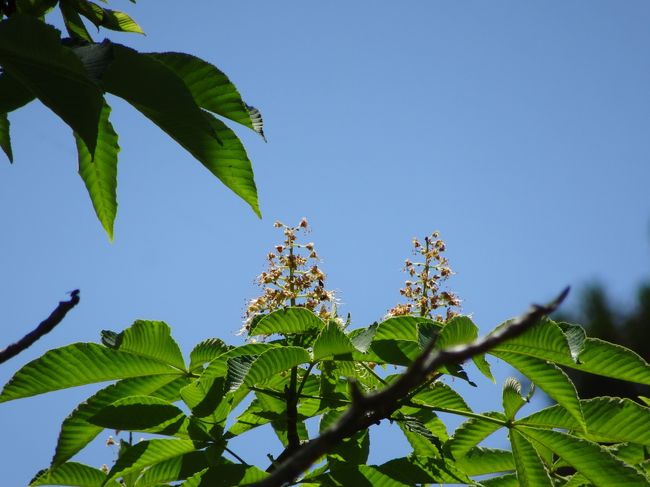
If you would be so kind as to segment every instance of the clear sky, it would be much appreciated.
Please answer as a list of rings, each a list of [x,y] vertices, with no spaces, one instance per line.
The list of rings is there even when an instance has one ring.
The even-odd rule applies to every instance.
[[[257,293],[252,280],[263,270],[265,253],[280,236],[271,224],[277,219],[293,224],[306,215],[331,287],[339,290],[342,311],[352,313],[353,326],[367,326],[396,303],[411,239],[440,229],[455,275],[450,284],[483,332],[535,302],[547,300],[569,284],[578,290],[593,278],[603,282],[620,303],[633,303],[636,285],[648,276],[650,257],[650,196],[650,4],[645,1],[494,2],[274,1],[131,2],[115,0],[112,7],[129,11],[148,34],[110,37],[144,51],[184,51],[200,56],[224,70],[238,86],[246,101],[263,111],[268,144],[244,129],[239,130],[253,161],[263,215],[262,220],[149,121],[119,99],[111,98],[113,123],[120,136],[119,207],[114,243],[109,243],[94,214],[76,167],[75,145],[69,129],[37,102],[11,115],[15,164],[0,163],[0,277],[2,346],[16,340],[42,320],[71,289],[81,288],[81,303],[58,328],[20,356],[0,366],[0,381],[5,383],[20,366],[49,349],[78,341],[98,341],[100,329],[120,330],[139,318],[167,320],[185,353],[203,338],[216,335],[236,344],[244,303]],[[82,388],[0,405],[1,455],[0,474],[4,485],[22,486],[51,460],[61,420],[95,388]],[[251,461],[264,461],[266,452],[277,452],[279,443],[271,435],[241,440],[235,451]],[[501,383],[468,394],[471,405],[478,409],[498,408]],[[114,460],[103,436],[80,460],[97,466]],[[406,445],[398,439],[381,442],[373,458],[384,459]],[[577,291],[567,305],[575,306]]]

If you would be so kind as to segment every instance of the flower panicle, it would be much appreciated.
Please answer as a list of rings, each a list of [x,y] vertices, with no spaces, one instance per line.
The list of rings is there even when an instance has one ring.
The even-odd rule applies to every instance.
[[[388,316],[397,316],[412,315],[431,318],[440,321],[449,321],[456,313],[455,309],[460,306],[460,299],[450,291],[442,290],[445,281],[454,274],[447,260],[443,255],[447,247],[436,231],[429,236],[425,237],[423,243],[415,237],[412,242],[415,259],[405,259],[404,270],[409,276],[400,292],[407,302],[398,304],[388,311]],[[444,315],[439,313],[444,310]]]
[[[249,301],[244,313],[244,324],[239,334],[243,334],[248,331],[255,316],[291,306],[302,306],[315,312],[323,319],[334,318],[335,312],[331,307],[335,302],[335,296],[334,292],[325,288],[326,274],[319,268],[320,260],[313,242],[303,243],[298,242],[298,232],[307,233],[309,229],[308,219],[304,218],[295,226],[288,226],[279,221],[274,222],[274,227],[282,229],[284,241],[267,254],[268,268],[256,278],[256,282],[262,289],[261,295]]]

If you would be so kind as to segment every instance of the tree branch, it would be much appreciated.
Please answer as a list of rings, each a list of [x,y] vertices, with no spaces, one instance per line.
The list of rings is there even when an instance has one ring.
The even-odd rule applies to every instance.
[[[0,363],[4,363],[29,347],[40,338],[49,332],[62,321],[66,314],[80,302],[79,290],[70,291],[71,300],[67,301],[61,301],[53,312],[32,331],[17,342],[10,345],[0,351]]]
[[[545,305],[533,305],[529,311],[486,336],[478,339],[470,344],[437,351],[433,351],[434,341],[431,342],[398,379],[382,390],[366,395],[356,394],[352,404],[336,423],[327,429],[318,437],[304,444],[281,462],[269,476],[254,485],[258,487],[279,487],[294,480],[320,458],[346,438],[388,417],[401,406],[401,402],[411,390],[421,384],[432,373],[443,366],[461,363],[475,356],[485,353],[500,344],[523,333],[557,308],[567,296],[570,288],[566,288],[556,299]]]

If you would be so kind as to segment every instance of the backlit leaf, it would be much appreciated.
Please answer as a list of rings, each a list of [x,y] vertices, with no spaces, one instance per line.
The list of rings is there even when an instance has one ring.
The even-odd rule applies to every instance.
[[[323,328],[325,324],[322,319],[308,309],[303,307],[290,307],[276,310],[264,316],[251,327],[248,333],[252,336],[259,335],[286,334],[299,334],[311,332]]]

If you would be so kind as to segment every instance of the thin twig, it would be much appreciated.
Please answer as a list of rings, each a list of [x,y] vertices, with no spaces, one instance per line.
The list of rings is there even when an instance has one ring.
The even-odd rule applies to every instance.
[[[62,321],[66,314],[79,303],[80,299],[79,294],[79,290],[70,291],[71,300],[67,301],[61,301],[53,312],[32,331],[17,342],[10,345],[0,351],[0,363],[3,363],[17,355],[29,347],[40,338],[49,332]]]
[[[461,363],[475,356],[485,353],[507,340],[520,335],[556,309],[567,296],[570,288],[566,288],[555,300],[545,306],[533,305],[529,311],[488,335],[470,344],[437,351],[433,350],[433,340],[399,378],[383,389],[374,393],[357,397],[336,423],[327,429],[318,437],[302,445],[280,462],[268,477],[255,484],[256,487],[279,487],[294,480],[320,458],[346,438],[388,417],[401,406],[402,400],[407,397],[410,391],[425,381],[430,374],[444,366]]]

